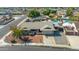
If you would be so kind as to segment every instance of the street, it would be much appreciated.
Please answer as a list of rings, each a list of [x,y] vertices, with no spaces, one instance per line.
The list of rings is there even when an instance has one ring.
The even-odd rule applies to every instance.
[[[17,25],[24,19],[27,17],[25,16],[20,16],[20,17],[16,19],[13,21],[12,21],[9,23],[5,25],[4,26],[4,27],[0,29],[0,39],[2,37],[10,31],[10,26]]]
[[[72,49],[66,48],[54,47],[42,47],[30,46],[8,46],[4,47],[0,47],[0,51],[79,51],[79,50]]]

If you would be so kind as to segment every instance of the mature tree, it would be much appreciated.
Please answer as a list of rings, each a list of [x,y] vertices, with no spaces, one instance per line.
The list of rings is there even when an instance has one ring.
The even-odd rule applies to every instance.
[[[56,14],[57,12],[57,10],[51,10],[51,13]]]
[[[28,15],[28,17],[36,17],[40,16],[40,12],[38,12],[38,11],[34,9],[35,10],[31,10]]]
[[[70,16],[70,18],[69,16],[70,20],[75,21],[79,21],[79,16]]]
[[[56,14],[57,11],[55,10],[47,9],[46,8],[43,12],[44,15],[48,15],[49,16],[51,14]]]
[[[50,13],[50,9],[47,9],[43,11],[44,16],[45,15],[49,15]]]
[[[68,8],[66,12],[67,17],[68,16],[72,16],[73,14],[73,8]]]

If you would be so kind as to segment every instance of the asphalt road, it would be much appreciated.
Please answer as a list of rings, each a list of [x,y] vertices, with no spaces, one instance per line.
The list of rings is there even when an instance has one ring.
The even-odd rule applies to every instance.
[[[14,20],[15,21],[12,21],[4,26],[4,27],[0,29],[0,39],[2,37],[10,31],[10,26],[17,25],[24,19],[27,17],[25,16],[20,16],[19,18]]]
[[[72,49],[66,48],[53,47],[42,47],[30,46],[9,46],[5,47],[0,47],[0,51],[79,51],[79,50]]]

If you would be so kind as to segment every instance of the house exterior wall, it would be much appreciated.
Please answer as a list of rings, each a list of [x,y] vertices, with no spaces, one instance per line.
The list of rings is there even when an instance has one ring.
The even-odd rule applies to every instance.
[[[43,31],[42,34],[52,35],[54,32],[52,31]]]
[[[66,32],[66,35],[78,35],[79,37],[79,33],[77,32]]]

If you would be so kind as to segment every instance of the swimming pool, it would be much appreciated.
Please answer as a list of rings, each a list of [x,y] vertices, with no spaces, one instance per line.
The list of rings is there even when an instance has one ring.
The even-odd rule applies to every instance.
[[[64,23],[72,23],[72,21],[68,19],[64,20],[63,19]]]
[[[59,22],[58,18],[56,21],[56,19],[51,22],[55,25],[59,25],[60,20]]]
[[[59,26],[59,25],[61,22],[61,21],[57,19],[56,21],[56,19],[52,21],[53,24]],[[72,21],[68,19],[64,19],[63,22],[64,23],[72,23]]]

